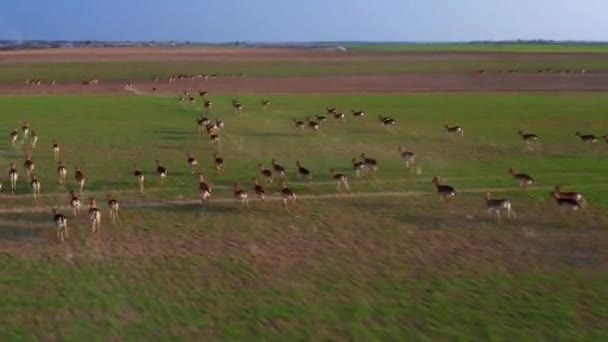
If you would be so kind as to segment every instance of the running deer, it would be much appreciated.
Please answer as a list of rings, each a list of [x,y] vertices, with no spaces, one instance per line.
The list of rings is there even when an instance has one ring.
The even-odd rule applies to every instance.
[[[109,210],[109,217],[112,224],[116,224],[118,222],[119,218],[119,204],[117,200],[114,196],[108,195],[108,202],[107,202]]]
[[[414,152],[408,151],[402,146],[401,145],[398,149],[399,152],[402,160],[406,167],[407,168],[409,169],[415,165],[417,160],[416,161],[416,156]]]
[[[318,122],[321,123],[325,122],[327,119],[327,117],[322,115],[316,114],[315,113],[315,117]]]
[[[253,179],[254,191],[258,197],[261,201],[265,201],[265,190],[261,184],[260,186],[258,179],[256,178]]]
[[[56,161],[58,161],[60,152],[60,148],[58,142],[57,144],[56,140],[53,140],[52,150],[55,162]]]
[[[443,126],[449,134],[453,135],[457,135],[464,136],[464,130],[459,126],[448,126],[447,124]]]
[[[198,93],[199,93],[199,97],[202,97],[203,98],[207,96],[208,92],[209,91],[203,91],[199,90]]]
[[[338,193],[343,187],[347,192],[351,193],[350,189],[347,176],[341,173],[337,173],[334,169],[331,169],[330,171],[333,177],[337,184],[337,189]]]
[[[23,141],[24,141],[28,138],[30,129],[28,122],[24,122],[21,127],[23,135]]]
[[[144,184],[145,178],[143,173],[141,169],[136,165],[134,165],[134,169],[133,174],[136,178],[137,183],[139,188],[140,193],[143,193],[144,191]]]
[[[383,126],[389,126],[396,125],[396,120],[393,119],[388,117],[384,117],[379,115],[379,117],[378,115],[379,120]]]
[[[198,173],[199,179],[199,194],[203,203],[204,203],[208,202],[211,197],[211,192],[212,190],[211,185],[206,182],[202,173]]]
[[[212,144],[219,144],[220,142],[220,137],[217,133],[214,133],[210,134],[209,138]]]
[[[285,178],[286,174],[286,169],[281,165],[276,163],[276,160],[273,158],[271,162],[271,165],[272,163],[274,173],[278,175],[281,178]]]
[[[222,157],[221,158],[217,152],[214,152],[213,155],[215,168],[218,173],[222,173],[224,170],[224,161]]]
[[[39,180],[37,179],[36,175],[32,173],[31,175],[30,186],[31,188],[34,201],[35,202],[37,203],[41,190],[41,184]]]
[[[555,193],[561,198],[569,198],[574,200],[578,202],[582,205],[580,206],[584,206],[586,205],[586,201],[582,193],[578,192],[563,192],[561,186],[556,186],[554,189],[554,193]]]
[[[561,197],[559,195],[557,192],[552,192],[551,194],[559,208],[561,212],[570,211],[577,211],[581,209],[582,209],[582,207],[581,203],[574,199]]]
[[[363,111],[359,111],[351,110],[352,115],[356,118],[354,119],[359,119],[364,117],[365,116],[365,112]]]
[[[213,104],[212,103],[210,100],[204,100],[204,104],[203,104],[206,111],[209,112],[212,107]]]
[[[296,195],[292,190],[287,187],[285,180],[283,180],[281,184],[281,195],[283,199],[284,206],[287,211],[289,211],[288,206],[288,202],[293,202],[291,203],[296,204]]]
[[[442,200],[447,201],[456,196],[456,192],[454,188],[448,185],[441,185],[438,177],[434,177],[432,181],[432,182],[436,187],[440,200]]]
[[[97,207],[95,198],[90,196],[89,201],[89,221],[91,225],[91,229],[93,233],[95,233],[100,230],[101,220],[101,216],[102,218],[101,212]]]
[[[365,154],[366,153],[361,153],[361,158],[363,161],[365,168],[373,173],[376,173],[379,167],[378,164],[377,160],[372,158],[367,158]]]
[[[311,120],[310,117],[307,117],[307,121],[309,128],[310,128],[316,131],[317,130],[318,130],[320,126],[318,122]]]
[[[497,217],[497,221],[501,223],[501,217],[500,215],[501,211],[506,211],[508,217],[511,218],[511,217],[515,218],[515,212],[512,208],[511,200],[507,199],[491,199],[491,193],[487,192],[485,195],[486,206],[488,213],[496,212]]]
[[[62,161],[59,161],[58,164],[57,170],[59,178],[59,184],[61,185],[65,184],[65,182],[67,175],[67,169]]]
[[[337,108],[333,107],[326,107],[326,110],[327,114],[333,114],[337,113]]]
[[[273,179],[273,174],[271,170],[266,168],[261,164],[258,164],[258,167],[260,171],[260,173],[263,179],[265,180],[266,184],[269,184],[273,182],[274,178]]]
[[[356,158],[352,158],[351,163],[352,161],[352,166],[355,172],[357,177],[361,177],[361,176],[366,174],[367,172],[365,164],[363,161],[357,161]]]
[[[539,139],[537,135],[533,133],[524,133],[523,131],[519,130],[518,133],[524,142],[527,144],[528,148],[531,148],[531,145],[538,142],[538,138]]]
[[[78,217],[80,216],[81,206],[81,202],[78,196],[75,192],[74,190],[70,190],[70,207],[72,208],[74,217]]]
[[[97,85],[99,84],[99,80],[97,79],[94,79],[86,81],[83,83],[86,85]]]
[[[336,112],[332,114],[334,118],[334,119],[344,121],[345,117],[345,116],[343,112]]]
[[[10,165],[9,174],[9,178],[11,185],[11,191],[13,194],[16,190],[16,186],[18,178],[18,174],[15,162],[11,162]]]
[[[26,176],[29,177],[30,177],[33,171],[34,171],[35,165],[31,158],[29,154],[26,154],[25,156],[24,167],[26,171]]]
[[[195,159],[191,153],[187,153],[186,155],[187,163],[193,173],[194,173],[198,165],[198,162],[196,158]]]
[[[308,181],[312,180],[312,176],[310,170],[309,170],[301,165],[299,161],[296,161],[297,170],[298,174],[303,178],[301,179],[310,180]]]
[[[84,193],[83,192],[84,187],[86,179],[84,174],[80,168],[80,166],[78,165],[76,165],[75,172],[75,180],[77,185],[78,185],[80,190],[80,194]]]
[[[295,127],[299,129],[303,129],[305,126],[303,121],[298,120],[294,118],[292,120],[294,124]]]
[[[581,134],[581,133],[577,131],[575,134],[577,136],[585,143],[590,144],[595,144],[598,140],[598,139],[595,135],[591,134]]]
[[[517,173],[514,169],[510,168],[508,171],[509,174],[513,176],[514,179],[518,181],[520,186],[524,188],[526,191],[528,187],[533,185],[535,183],[534,179],[530,176],[524,173]]]
[[[261,102],[263,109],[266,109],[271,103],[271,101],[269,100],[262,99]]]
[[[16,128],[11,131],[10,136],[11,143],[14,148],[16,148],[16,144],[18,139],[18,132]]]
[[[242,103],[239,102],[238,98],[232,100],[232,106],[234,110],[235,113],[239,113],[243,110],[243,106]]]
[[[210,119],[206,117],[202,117],[197,119],[197,125],[199,132],[203,132],[203,129],[210,123],[211,123]]]
[[[247,192],[245,190],[241,189],[238,183],[237,182],[234,186],[234,197],[241,202],[244,208],[248,208],[249,207],[248,196]]]
[[[52,208],[53,221],[54,221],[57,227],[57,229],[56,233],[57,237],[60,242],[64,242],[68,237],[68,234],[67,219],[63,214],[59,213],[57,209],[56,208]]]
[[[31,147],[33,151],[34,149],[35,151],[38,140],[38,136],[36,132],[34,131],[32,131],[31,136]]]
[[[156,162],[157,168],[156,166],[156,171],[160,179],[160,184],[161,186],[164,185],[165,180],[167,177],[167,169],[163,166],[161,165],[159,160],[154,161]]]

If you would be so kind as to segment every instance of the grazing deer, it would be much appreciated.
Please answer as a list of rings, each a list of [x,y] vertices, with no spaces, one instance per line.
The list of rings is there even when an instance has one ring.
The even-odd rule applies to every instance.
[[[589,144],[593,144],[597,143],[598,139],[595,135],[591,134],[581,134],[581,133],[577,131],[575,134],[577,136],[585,143]]]
[[[55,162],[56,161],[58,161],[60,153],[60,149],[59,144],[55,141],[57,140],[53,140],[52,150]]]
[[[356,118],[354,119],[359,119],[364,117],[365,116],[365,112],[363,111],[359,111],[351,110],[352,115]]]
[[[65,184],[65,182],[67,175],[67,169],[61,160],[60,162],[59,160],[57,170],[59,178],[59,184],[61,185]]]
[[[197,159],[193,157],[191,153],[187,153],[186,155],[187,159],[187,163],[190,168],[192,170],[193,174],[198,165],[198,163]]]
[[[110,195],[108,195],[108,199],[109,217],[112,224],[116,224],[119,219],[119,204],[116,198]]]
[[[214,152],[213,155],[215,168],[218,173],[222,173],[224,170],[224,161],[222,157],[221,158],[217,152]]]
[[[101,212],[97,207],[95,198],[90,196],[89,201],[89,220],[91,225],[91,229],[93,233],[95,233],[100,230],[101,220],[101,216],[102,218]]]
[[[554,189],[554,193],[555,193],[561,198],[569,198],[574,200],[578,202],[582,205],[580,206],[584,206],[586,205],[586,201],[582,193],[578,192],[564,192],[560,186],[556,186]]]
[[[258,197],[261,201],[265,201],[265,190],[262,185],[260,185],[257,178],[255,178],[253,179],[254,185],[254,191]]]
[[[316,131],[317,130],[318,130],[320,126],[318,122],[311,120],[310,117],[307,117],[307,121],[309,128],[310,128]]]
[[[281,165],[277,164],[275,159],[273,158],[271,162],[271,165],[272,163],[274,173],[278,175],[281,178],[285,178],[286,174],[286,169]]]
[[[67,219],[63,214],[59,213],[57,209],[56,208],[52,208],[53,221],[54,221],[57,227],[57,229],[56,233],[57,237],[60,242],[64,242],[68,237],[68,234]]]
[[[582,209],[582,204],[576,200],[571,198],[568,198],[560,197],[558,193],[556,192],[552,192],[551,194],[559,208],[561,212],[568,211],[577,211],[581,209]]]
[[[245,190],[241,189],[238,183],[237,182],[234,186],[234,197],[238,200],[240,200],[244,208],[248,208],[249,207],[248,196],[247,192]]]
[[[535,183],[534,179],[530,176],[524,173],[517,173],[514,169],[510,168],[508,171],[509,174],[513,176],[513,178],[517,180],[518,181],[520,186],[524,188],[526,191],[528,187],[533,185]]]
[[[442,200],[446,201],[456,196],[456,192],[454,188],[448,185],[444,185],[440,184],[439,179],[438,177],[434,177],[432,181],[432,182],[436,187],[440,200]]]
[[[11,143],[14,148],[16,148],[16,144],[18,139],[18,132],[16,128],[11,131],[10,136]]]
[[[199,194],[203,203],[208,202],[211,196],[211,192],[212,190],[211,185],[206,182],[202,173],[198,173],[199,179]]]
[[[24,167],[26,171],[26,176],[29,177],[30,177],[33,171],[34,171],[35,165],[31,158],[29,154],[26,154],[25,156]]]
[[[283,199],[284,206],[287,211],[289,211],[288,206],[288,202],[293,202],[291,203],[296,204],[296,194],[290,189],[286,186],[286,183],[284,179],[281,184],[281,195]]]
[[[294,118],[292,119],[295,127],[299,129],[303,129],[305,126],[303,121],[298,120]]]
[[[159,160],[157,160],[155,161],[157,166],[156,171],[160,179],[160,184],[161,186],[164,185],[165,180],[167,177],[167,169],[163,166],[161,165]]]
[[[31,136],[31,146],[32,150],[35,150],[38,140],[38,136],[36,132],[34,131],[32,131]]]
[[[23,137],[23,141],[24,141],[28,138],[30,129],[28,122],[24,122],[21,128],[22,129]]]
[[[15,162],[11,162],[10,165],[9,174],[9,178],[11,185],[11,191],[13,194],[16,190],[16,186],[18,178],[18,174]]]
[[[341,173],[337,173],[334,169],[331,169],[330,171],[333,177],[337,184],[337,189],[338,193],[343,187],[347,192],[351,192],[348,182],[348,180],[347,176]]]
[[[81,206],[81,202],[78,196],[75,192],[74,190],[70,190],[70,207],[72,208],[74,217],[79,217],[80,215]]]
[[[137,183],[139,188],[140,193],[143,193],[144,191],[144,185],[145,177],[141,169],[136,165],[134,165],[134,169],[133,174],[136,178]]]
[[[34,202],[37,202],[38,201],[38,197],[41,191],[41,184],[40,182],[34,174],[31,174],[30,186],[31,188],[34,200]]]
[[[407,168],[409,169],[415,165],[417,160],[416,161],[416,156],[414,152],[408,151],[404,149],[401,145],[398,149],[399,152],[402,160],[406,167]]]
[[[352,165],[357,177],[361,177],[361,176],[366,174],[367,172],[365,163],[362,161],[357,161],[356,158],[352,158],[351,163],[352,161]]]
[[[387,126],[396,125],[396,120],[393,119],[388,117],[384,117],[379,115],[378,117],[380,121],[383,126]]]
[[[361,153],[361,158],[363,161],[365,168],[373,173],[375,173],[377,172],[379,167],[378,164],[377,160],[372,158],[367,158],[365,154],[366,153]]]
[[[75,174],[75,179],[76,183],[79,187],[80,191],[80,194],[84,193],[83,192],[84,187],[86,179],[84,174],[80,168],[79,165],[76,165]]]
[[[302,177],[302,179],[310,180],[308,181],[312,180],[312,175],[310,171],[302,166],[299,161],[296,161],[297,170],[298,174]]]
[[[449,126],[446,124],[444,126],[447,132],[452,135],[457,135],[464,136],[464,130],[459,126]]]
[[[271,170],[266,168],[261,164],[258,164],[258,166],[262,177],[265,181],[267,185],[268,184],[272,183],[274,179],[273,174]]]
[[[518,133],[524,142],[527,144],[528,148],[531,148],[531,145],[538,142],[538,138],[539,139],[537,135],[533,133],[524,133],[523,131],[519,130]]]
[[[511,201],[508,199],[491,199],[491,193],[487,192],[485,195],[486,206],[488,213],[495,212],[497,216],[497,220],[500,224],[501,219],[500,212],[502,211],[506,211],[509,218],[515,218],[515,213],[512,207]]]

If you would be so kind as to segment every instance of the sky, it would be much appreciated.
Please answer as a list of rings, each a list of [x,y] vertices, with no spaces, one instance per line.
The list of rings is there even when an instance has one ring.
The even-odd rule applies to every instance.
[[[532,39],[577,40],[608,41],[608,0],[305,0],[52,0],[0,0],[0,39],[123,40],[141,40],[215,42],[246,41],[257,42],[337,41],[454,41]]]

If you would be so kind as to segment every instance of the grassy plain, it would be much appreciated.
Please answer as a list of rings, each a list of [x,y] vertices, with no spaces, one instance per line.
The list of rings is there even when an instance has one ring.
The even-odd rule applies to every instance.
[[[453,52],[489,52],[493,53],[497,52],[520,53],[608,53],[608,44],[509,44],[504,43],[498,44],[465,43],[409,44],[400,44],[396,43],[393,44],[347,45],[349,49],[357,51],[391,51],[414,52],[444,52],[448,51]]]
[[[239,117],[231,112],[229,96],[210,96],[216,105],[208,116],[226,121],[220,151],[227,164],[226,173],[217,176],[210,165],[215,147],[196,131],[195,120],[201,111],[195,106],[165,97],[137,96],[106,96],[0,97],[0,126],[8,131],[26,119],[41,138],[33,155],[45,195],[39,208],[67,203],[66,188],[57,184],[50,146],[52,138],[60,142],[71,180],[74,163],[80,163],[88,179],[85,195],[94,194],[101,200],[110,192],[134,206],[152,200],[196,199],[196,178],[186,166],[185,152],[193,152],[216,189],[209,208],[196,204],[124,209],[121,224],[110,227],[105,216],[101,236],[92,237],[85,220],[71,219],[72,238],[62,246],[53,241],[54,228],[48,212],[17,212],[34,206],[25,183],[20,182],[17,195],[1,195],[0,243],[4,250],[0,259],[0,340],[37,339],[164,339],[351,339],[355,340],[472,339],[562,340],[605,339],[608,319],[606,290],[608,181],[608,144],[584,145],[573,132],[605,134],[608,99],[600,94],[544,95],[465,94],[451,95],[419,95],[271,96],[272,106],[263,112],[258,97],[241,96],[245,109]],[[232,183],[239,182],[248,188],[260,162],[268,165],[273,157],[291,170],[288,183],[303,199],[290,215],[277,202],[253,203],[250,211],[243,211],[230,200]],[[346,123],[328,121],[319,132],[295,130],[290,119],[315,115],[331,104],[347,112],[352,108],[367,110],[368,117],[357,122],[348,114]],[[560,216],[547,194],[556,183],[585,193],[591,209],[571,216]],[[519,218],[498,223],[485,214],[481,194],[489,189],[512,199]],[[377,179],[355,179],[349,160],[363,152],[380,161]],[[336,192],[328,169],[343,170],[352,180],[353,198],[304,198]],[[460,192],[450,206],[438,202],[430,179],[437,174]],[[399,144],[418,153],[422,175],[406,172],[398,157]],[[511,166],[536,177],[539,186],[527,192],[520,190],[506,172]],[[147,173],[147,193],[136,194],[131,164],[139,163]],[[156,158],[169,168],[169,183],[161,190],[153,171]],[[542,143],[529,152],[517,134],[520,129],[538,134]],[[10,149],[7,142],[0,152],[0,166],[16,159],[22,165],[22,152]],[[296,179],[294,172],[296,159],[314,172],[311,184]],[[460,125],[466,130],[463,138],[447,137],[442,125]],[[376,115],[389,115],[399,122],[396,127],[381,127]]]

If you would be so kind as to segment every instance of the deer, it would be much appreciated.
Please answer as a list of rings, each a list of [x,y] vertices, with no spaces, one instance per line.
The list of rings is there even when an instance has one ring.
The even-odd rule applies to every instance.
[[[292,190],[287,187],[285,180],[282,180],[281,187],[281,192],[280,192],[283,199],[283,203],[286,210],[289,212],[288,203],[288,202],[292,202],[295,206],[296,202],[296,195]]]
[[[244,208],[248,208],[249,207],[248,196],[247,192],[245,190],[241,189],[238,183],[237,182],[234,186],[234,195],[235,199],[240,200]]]
[[[116,224],[118,222],[119,218],[119,204],[117,200],[114,196],[108,195],[108,202],[107,202],[109,210],[109,217],[112,224]]]
[[[338,193],[343,187],[347,192],[351,192],[348,182],[348,180],[347,176],[341,173],[337,173],[334,169],[331,169],[330,171],[333,177],[337,184],[337,189]]]
[[[417,161],[415,153],[407,150],[402,146],[399,146],[398,150],[400,154],[402,160],[406,167],[407,168],[409,169],[415,165]]]
[[[271,162],[271,165],[272,163],[274,173],[278,175],[281,178],[285,178],[286,174],[286,170],[283,166],[276,163],[276,159],[273,158]]]
[[[26,176],[29,177],[30,177],[33,171],[34,171],[35,165],[31,158],[29,154],[26,154],[25,156],[24,167],[26,171]]]
[[[261,102],[261,104],[264,110],[265,109],[271,104],[271,101],[266,99],[262,99]]]
[[[11,191],[13,194],[16,190],[16,186],[18,178],[18,174],[15,162],[11,162],[10,165],[9,174],[9,178],[11,185]]]
[[[23,122],[21,129],[22,129],[23,137],[23,141],[24,141],[28,138],[30,129],[28,122]]]
[[[212,190],[211,185],[206,182],[202,173],[198,173],[199,179],[199,194],[201,198],[203,204],[209,201],[211,197],[211,192]]]
[[[34,201],[35,202],[37,203],[41,190],[41,184],[39,180],[37,179],[36,175],[32,173],[30,176],[31,180],[30,181],[30,186],[31,188]]]
[[[432,181],[432,182],[436,187],[440,200],[447,201],[456,196],[456,192],[454,188],[452,186],[440,184],[439,178],[438,177],[434,177]]]
[[[337,120],[344,121],[345,117],[345,116],[343,112],[336,112],[332,114],[335,120]]]
[[[186,156],[187,163],[193,173],[198,166],[198,162],[196,158],[195,159],[191,153],[187,153]]]
[[[497,216],[497,220],[500,224],[501,219],[500,215],[501,211],[506,211],[509,218],[515,218],[515,212],[512,208],[512,202],[508,199],[491,199],[491,193],[487,192],[485,195],[486,206],[488,213],[495,212]]]
[[[356,158],[352,158],[351,163],[352,161],[352,166],[355,172],[357,177],[361,177],[363,175],[367,174],[367,171],[365,163],[362,161],[357,161]]]
[[[17,129],[15,128],[10,132],[11,144],[13,148],[14,148],[18,147],[16,145],[18,138],[18,134],[19,136]]]
[[[164,185],[165,180],[167,177],[167,169],[163,166],[161,165],[159,160],[155,160],[157,166],[156,171],[159,177],[161,186]]]
[[[327,117],[322,115],[316,114],[315,113],[315,117],[317,121],[317,122],[322,123],[326,121],[327,119]]]
[[[551,194],[555,201],[561,212],[570,211],[577,211],[583,208],[582,204],[578,201],[572,198],[568,198],[560,197],[558,193],[554,191]]]
[[[388,117],[384,117],[379,115],[378,117],[380,121],[383,126],[389,126],[396,125],[396,120],[393,119]]]
[[[96,233],[100,230],[101,222],[102,214],[101,216],[101,211],[97,208],[96,201],[94,197],[90,197],[89,200],[89,221],[91,225],[91,229],[92,233]]]
[[[204,100],[204,103],[203,104],[206,111],[209,112],[213,105],[213,103],[209,100]]]
[[[254,191],[258,197],[261,201],[265,201],[265,190],[262,185],[260,185],[258,180],[257,178],[253,178]]]
[[[199,97],[204,98],[208,95],[208,91],[204,91],[200,90],[197,92],[199,93]]]
[[[78,185],[80,190],[80,194],[84,193],[83,192],[84,187],[86,179],[84,174],[80,168],[80,166],[78,165],[76,165],[75,172],[75,180],[77,185]]]
[[[448,126],[447,124],[443,126],[449,134],[453,135],[457,135],[464,136],[464,130],[459,126]]]
[[[333,107],[326,107],[326,111],[329,115],[337,113],[337,108]]]
[[[537,135],[533,133],[525,133],[521,130],[519,130],[518,133],[524,142],[527,144],[528,148],[531,148],[531,145],[538,142],[538,138],[539,139]]]
[[[232,100],[232,106],[234,110],[235,113],[240,113],[243,109],[243,105],[239,102],[238,98]]]
[[[212,144],[216,145],[220,143],[220,137],[217,133],[214,133],[210,134],[209,138]]]
[[[57,170],[59,178],[59,184],[61,185],[65,184],[65,182],[67,175],[67,169],[62,161],[59,161],[58,164]]]
[[[38,136],[36,132],[34,131],[32,131],[31,136],[31,147],[33,151],[34,149],[35,151],[38,140]]]
[[[78,196],[75,192],[74,190],[70,190],[70,207],[72,208],[74,217],[79,217],[80,215],[81,206],[81,202]]]
[[[265,168],[262,164],[258,164],[258,167],[260,171],[260,173],[263,179],[265,180],[266,184],[269,184],[273,182],[274,181],[273,172],[269,169]]]
[[[134,169],[133,174],[136,178],[137,183],[139,188],[140,193],[143,193],[144,191],[144,185],[145,177],[141,169],[136,165],[133,165]]]
[[[213,155],[215,168],[216,168],[217,173],[222,173],[224,170],[224,161],[222,157],[221,158],[217,152],[214,152]]]
[[[52,208],[53,221],[54,221],[57,227],[56,235],[57,235],[58,240],[62,243],[68,238],[68,234],[67,219],[63,214],[59,213],[57,209],[56,208]]]
[[[59,144],[55,141],[57,140],[53,140],[52,150],[55,162],[56,161],[58,161],[60,153],[60,149]]]
[[[591,134],[582,134],[578,131],[574,134],[577,136],[585,143],[589,144],[593,144],[597,143],[598,139],[595,135]]]
[[[512,168],[511,167],[508,171],[509,174],[513,176],[514,179],[518,181],[520,186],[524,188],[526,191],[528,187],[533,185],[535,183],[534,179],[530,176],[524,173],[518,173]]]
[[[298,129],[303,129],[305,126],[303,121],[295,119],[294,117],[292,120],[294,124],[294,126]]]
[[[308,181],[312,180],[312,175],[309,169],[303,167],[299,161],[296,161],[296,165],[298,174],[302,177],[303,180],[308,180]]]
[[[320,126],[318,122],[311,120],[310,117],[307,117],[307,121],[309,128],[310,128],[316,131],[318,130]]]
[[[376,173],[379,167],[378,164],[377,160],[372,158],[367,158],[365,154],[366,153],[361,153],[361,157],[363,161],[365,168],[373,173]]]
[[[582,207],[586,205],[586,201],[582,193],[578,192],[563,192],[561,186],[557,185],[559,186],[555,186],[554,191],[554,193],[558,195],[558,197],[563,198],[569,198],[574,200],[580,203]]]
[[[352,115],[356,118],[354,119],[359,119],[364,117],[365,116],[365,112],[363,111],[359,111],[351,110]]]

